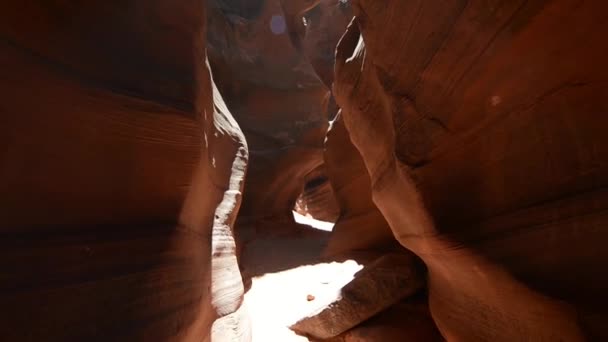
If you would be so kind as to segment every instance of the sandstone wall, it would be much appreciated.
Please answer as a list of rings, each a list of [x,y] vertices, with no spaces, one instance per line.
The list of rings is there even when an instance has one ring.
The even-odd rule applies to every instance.
[[[3,4],[0,16],[0,176],[0,299],[1,315],[0,339],[8,341],[75,340],[206,340],[215,317],[239,314],[242,286],[230,230],[238,209],[247,156],[245,140],[212,84],[205,54],[205,3],[200,1],[97,1],[73,2],[22,0]]]
[[[608,127],[605,104],[608,49],[603,42],[605,4],[598,2],[581,3],[565,0],[528,2],[400,1],[381,2],[360,0],[353,2],[356,18],[338,46],[334,91],[352,141],[361,154],[371,180],[373,201],[384,215],[401,244],[418,254],[429,268],[430,311],[445,338],[464,340],[517,340],[523,337],[538,340],[579,340],[582,333],[598,338],[605,335],[606,277],[602,266],[608,258],[603,243],[606,239],[606,195],[608,148],[603,133]]]

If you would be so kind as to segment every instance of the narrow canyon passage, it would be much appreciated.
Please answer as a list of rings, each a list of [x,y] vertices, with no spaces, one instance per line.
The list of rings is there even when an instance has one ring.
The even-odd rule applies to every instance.
[[[410,295],[424,292],[421,280],[407,284],[410,279],[391,277],[386,294],[374,295],[384,286],[374,283],[381,280],[368,275],[359,282],[351,282],[355,274],[368,264],[390,253],[404,254],[407,260],[394,260],[390,266],[398,270],[402,261],[408,268],[415,264],[409,253],[396,242],[389,227],[371,201],[370,184],[357,151],[352,147],[346,152],[343,145],[350,145],[347,134],[341,133],[335,138],[326,137],[329,126],[337,117],[338,108],[332,95],[334,52],[339,40],[353,16],[350,3],[343,1],[218,1],[209,1],[208,26],[208,49],[211,71],[228,108],[239,124],[248,143],[249,157],[247,177],[243,191],[243,201],[234,228],[239,264],[245,290],[243,305],[250,314],[252,341],[305,341],[309,338],[348,338],[342,333]],[[354,316],[337,311],[334,318],[336,330],[324,331],[291,331],[290,326],[341,301],[350,305],[357,299],[361,307]],[[418,321],[426,322],[419,330],[430,339],[438,339],[439,335],[428,314],[422,310]],[[341,288],[349,283],[370,293],[370,297],[344,297]],[[331,226],[339,218],[335,232],[323,231],[320,226]],[[368,197],[362,196],[352,191],[367,191]],[[340,183],[345,183],[352,188],[342,190]],[[344,159],[336,163],[334,155]],[[377,334],[379,339],[390,335]],[[333,190],[345,191],[336,195]],[[324,219],[325,223],[310,218]],[[353,308],[337,308],[347,311]]]
[[[103,0],[77,1],[7,0],[0,11],[0,223],[0,341],[202,341],[215,342],[608,341],[608,248],[608,103],[608,43],[608,3],[600,1],[553,0],[413,0]]]

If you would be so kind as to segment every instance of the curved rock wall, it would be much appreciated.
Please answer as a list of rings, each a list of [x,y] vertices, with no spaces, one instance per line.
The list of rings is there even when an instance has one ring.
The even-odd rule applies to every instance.
[[[231,229],[239,204],[247,157],[247,148],[241,130],[224,107],[217,91],[213,89],[205,54],[205,3],[200,1],[103,1],[69,2],[27,0],[4,3],[0,16],[0,95],[0,146],[0,222],[0,299],[1,315],[0,339],[8,341],[73,340],[206,340],[217,316],[216,328],[238,316],[243,323],[219,334],[247,335],[247,325],[239,310],[243,288],[235,256]]]
[[[428,267],[430,311],[444,337],[456,340],[581,340],[583,334],[597,338],[604,335],[606,278],[601,270],[608,257],[602,245],[606,239],[605,224],[607,171],[608,147],[602,133],[608,126],[608,120],[604,119],[607,69],[602,62],[608,55],[603,39],[605,4],[598,2],[581,3],[565,0],[532,2],[396,1],[381,2],[360,0],[353,1],[356,18],[338,46],[334,91],[352,141],[361,154],[371,180],[373,201],[384,215],[401,244],[418,254]]]
[[[387,248],[394,247],[395,239],[390,228],[381,213],[372,202],[370,181],[362,159],[358,151],[351,142],[342,117],[340,116],[332,125],[327,137],[326,143],[325,162],[329,178],[340,208],[340,215],[334,226],[327,248],[323,253],[327,256],[352,256],[360,252],[388,253]]]
[[[314,191],[304,192],[302,200],[303,205],[308,205],[312,208],[313,216],[330,218],[327,212],[323,214],[320,203],[327,203],[329,197],[335,197],[337,203],[338,217],[324,254],[328,257],[353,256],[362,252],[371,252],[376,255],[385,253],[396,244],[390,228],[372,201],[369,177],[359,153],[352,144],[342,118],[337,115],[332,122],[325,138],[323,174],[327,177],[331,187],[326,185],[314,187]],[[306,25],[304,34],[301,40],[304,53],[323,82],[330,87],[334,80],[335,47],[353,16],[350,2],[335,0],[323,0],[303,15]],[[331,109],[337,112],[337,108],[331,96]]]
[[[390,309],[356,327],[377,309],[373,294],[367,297],[369,314],[350,320],[337,340],[439,339],[436,328],[448,341],[607,340],[606,260],[608,181],[607,107],[608,47],[605,43],[607,5],[599,1],[550,0],[534,1],[351,0],[291,1],[270,0],[148,1],[141,0],[76,2],[15,0],[3,5],[0,17],[0,194],[0,340],[160,340],[249,341],[250,324],[243,304],[244,278],[318,260],[322,251],[327,259],[354,257],[364,263],[390,253],[418,255],[404,266],[419,282],[405,300],[385,293],[380,307]],[[328,215],[334,194],[341,213],[331,236],[294,223],[291,212],[302,189],[316,212]],[[372,270],[350,286],[364,292],[357,284],[385,285]],[[334,46],[354,13],[355,17],[338,45],[334,70]],[[238,220],[238,245],[233,230],[243,193],[243,204]],[[336,101],[342,109],[326,136],[329,121],[337,111]],[[343,307],[352,308],[358,296],[349,297]],[[393,263],[381,273],[392,280]],[[236,253],[244,242],[252,242],[244,253]],[[206,48],[218,87],[212,81]],[[426,278],[428,291],[417,291]]]

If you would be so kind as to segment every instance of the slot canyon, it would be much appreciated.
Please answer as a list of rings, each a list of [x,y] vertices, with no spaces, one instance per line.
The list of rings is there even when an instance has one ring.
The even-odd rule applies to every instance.
[[[608,341],[608,120],[608,2],[569,0],[119,0],[6,0],[0,16],[0,341],[402,342],[409,341]]]

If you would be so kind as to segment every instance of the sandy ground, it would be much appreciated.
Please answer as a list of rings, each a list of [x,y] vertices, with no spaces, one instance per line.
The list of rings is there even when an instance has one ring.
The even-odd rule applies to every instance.
[[[273,273],[269,273],[253,278],[251,289],[245,294],[245,306],[251,317],[253,342],[287,342],[308,341],[308,339],[297,335],[288,328],[289,325],[314,312],[338,298],[342,287],[351,280],[356,272],[360,270],[362,266],[351,260],[343,262],[322,263],[300,266]],[[310,225],[317,229],[330,230],[333,224],[298,215],[294,215],[299,223]],[[280,240],[275,242],[280,244]]]
[[[330,303],[339,297],[340,288],[353,279],[353,275],[363,267],[354,261],[350,260],[342,263],[337,262],[303,266],[276,273],[267,274],[253,279],[252,287],[245,296],[245,304],[251,318],[253,342],[285,342],[308,341],[308,339],[297,335],[290,330],[288,326],[311,313],[316,312],[325,305]],[[313,300],[308,300],[309,295],[315,296]]]
[[[332,231],[334,224],[335,223],[330,222],[322,221],[314,219],[311,215],[304,216],[294,211],[293,213],[295,221],[302,224],[308,225],[315,229],[326,231]]]

